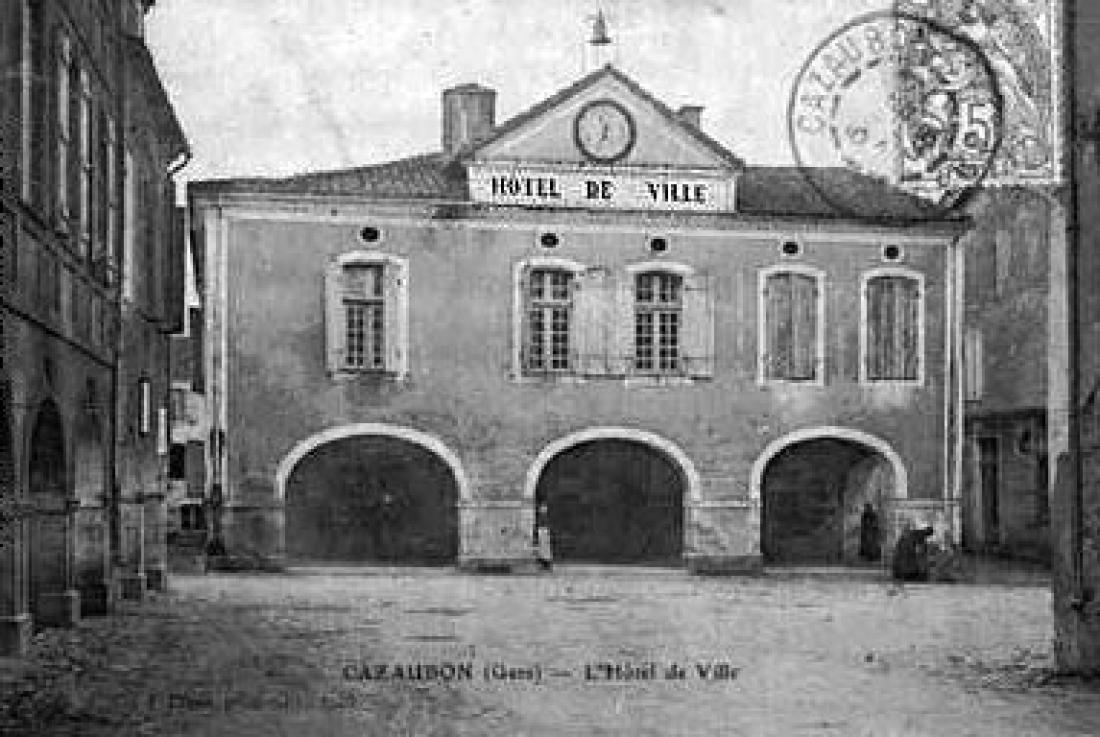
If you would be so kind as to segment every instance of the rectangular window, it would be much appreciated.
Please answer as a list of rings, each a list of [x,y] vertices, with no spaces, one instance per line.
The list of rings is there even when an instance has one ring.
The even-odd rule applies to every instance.
[[[383,280],[383,267],[379,264],[362,265],[357,264],[344,267],[342,277],[342,298],[344,307],[345,337],[344,368],[354,370],[379,370],[385,367],[384,339],[385,335]]]
[[[524,350],[524,370],[530,372],[565,372],[571,369],[571,352],[570,329],[572,318],[572,297],[573,275],[569,270],[536,268],[528,273],[526,288],[526,330]]]
[[[407,261],[386,254],[365,253],[349,254],[329,264],[325,272],[325,292],[326,366],[330,376],[358,372],[385,372],[401,379],[407,372]]]
[[[818,276],[794,271],[781,271],[768,274],[763,283],[763,375],[765,379],[792,381],[814,381],[820,378],[821,351]]]
[[[901,275],[871,277],[866,281],[864,298],[866,302],[865,375],[868,381],[898,380],[915,381],[920,379],[921,343],[920,334],[921,306],[922,302],[920,284],[917,278]]]
[[[88,259],[92,259],[91,244],[93,221],[93,198],[92,175],[93,117],[91,108],[92,97],[90,76],[87,69],[82,68],[79,73],[79,94],[78,105],[79,145],[78,149],[79,161],[79,233],[81,245],[81,254]]]
[[[134,169],[134,156],[128,147],[124,154],[124,168],[123,173],[124,189],[123,212],[123,233],[121,287],[121,296],[124,300],[131,301],[135,298],[134,279],[134,255],[135,251],[137,206],[136,199],[136,173]]]
[[[965,399],[969,401],[980,401],[983,395],[984,387],[984,371],[983,336],[981,328],[966,328],[964,335],[963,355],[964,367],[964,383]]]
[[[682,279],[679,275],[659,272],[636,274],[635,288],[634,369],[643,373],[678,373],[681,368],[681,331],[683,323],[683,298]]]
[[[55,170],[57,213],[60,224],[64,224],[71,215],[69,194],[69,153],[72,143],[71,116],[70,77],[72,69],[72,52],[70,39],[62,30],[58,35],[55,61],[56,89],[55,107],[56,147]]]

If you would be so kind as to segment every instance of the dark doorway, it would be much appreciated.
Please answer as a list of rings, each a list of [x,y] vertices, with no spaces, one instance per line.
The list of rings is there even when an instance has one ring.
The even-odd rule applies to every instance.
[[[458,553],[457,484],[448,464],[428,449],[402,439],[385,436],[356,436],[333,441],[315,449],[295,466],[286,484],[286,549],[288,557],[300,560],[434,564],[455,562]]]
[[[819,438],[792,444],[778,453],[767,463],[762,480],[762,514],[761,551],[764,562],[827,564],[859,562],[859,537],[861,518],[866,504],[870,504],[878,517],[880,528],[884,529],[883,501],[892,495],[893,475],[889,462],[876,451],[856,442],[832,438]]]
[[[56,404],[48,399],[42,404],[37,413],[32,434],[28,469],[30,502],[33,506],[30,528],[29,555],[29,587],[30,605],[36,624],[50,623],[55,617],[54,607],[44,601],[43,597],[50,594],[60,594],[68,589],[67,575],[66,466],[62,420]]]
[[[997,437],[980,437],[978,441],[979,459],[978,457],[981,503],[982,533],[982,542],[985,547],[996,547],[1000,541],[999,522],[999,442]]]
[[[553,458],[542,470],[536,489],[536,505],[547,505],[554,560],[624,563],[679,564],[683,549],[683,499],[686,485],[681,470],[662,453],[640,442],[609,439],[587,442],[571,447]]]

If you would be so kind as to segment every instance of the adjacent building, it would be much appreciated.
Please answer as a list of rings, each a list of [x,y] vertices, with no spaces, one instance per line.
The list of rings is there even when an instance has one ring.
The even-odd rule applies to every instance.
[[[151,0],[12,0],[0,6],[0,214],[0,485],[4,514],[0,561],[0,653],[21,652],[33,627],[70,624],[82,614],[104,613],[117,595],[140,597],[147,583],[163,586],[160,523],[167,436],[167,334],[179,321],[176,292],[181,264],[179,228],[172,225],[172,162],[184,162],[188,147],[143,41],[143,23]]]
[[[713,571],[752,570],[763,561],[856,562],[861,514],[868,503],[882,524],[884,549],[904,526],[930,523],[944,542],[961,535],[962,421],[962,220],[936,216],[922,201],[844,169],[817,171],[751,166],[704,132],[700,105],[670,108],[617,68],[606,65],[502,124],[495,121],[495,91],[473,83],[443,91],[441,150],[385,164],[281,178],[197,181],[188,188],[191,226],[203,265],[204,368],[210,444],[209,475],[219,536],[231,554],[265,559],[447,561],[470,567],[515,568],[531,562],[535,519],[549,523],[558,559],[660,562]]]

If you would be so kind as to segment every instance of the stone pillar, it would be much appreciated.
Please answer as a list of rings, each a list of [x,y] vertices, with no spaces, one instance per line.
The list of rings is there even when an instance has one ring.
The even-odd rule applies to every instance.
[[[94,616],[107,614],[110,608],[109,581],[109,551],[106,543],[107,533],[107,521],[105,508],[99,506],[81,506],[75,512],[76,534],[76,585],[80,596],[81,616]]]
[[[167,524],[167,506],[164,492],[158,492],[143,494],[143,546],[144,558],[143,567],[146,585],[150,590],[161,591],[167,590],[168,581]]]
[[[140,496],[122,501],[121,518],[121,537],[122,557],[121,566],[118,572],[120,595],[125,599],[139,601],[143,599],[146,586],[144,555],[144,507]]]
[[[38,569],[37,579],[42,589],[36,592],[33,610],[35,614],[35,624],[50,627],[71,627],[80,619],[80,598],[75,586],[74,556],[75,552],[75,514],[78,501],[66,500],[63,507],[58,508],[41,505],[36,509],[34,522],[37,526],[37,537],[38,555],[44,557],[36,565]]]
[[[693,573],[708,574],[754,574],[762,571],[762,558],[760,548],[761,522],[761,507],[759,499],[746,498],[720,501],[704,501],[690,500],[685,503],[684,536],[684,558],[688,569]]]
[[[1100,5],[1092,2],[1067,0],[1066,46],[1069,108],[1064,132],[1070,134],[1067,159],[1070,164],[1067,219],[1067,279],[1062,283],[1051,282],[1052,291],[1066,289],[1069,312],[1068,354],[1069,358],[1068,405],[1068,452],[1052,459],[1057,479],[1051,505],[1053,607],[1055,631],[1055,657],[1060,670],[1089,675],[1100,675],[1100,294],[1095,287],[1100,275],[1100,213],[1094,204],[1100,200],[1100,50],[1093,37],[1100,24]]]
[[[14,523],[11,532],[0,545],[0,656],[20,656],[25,654],[29,645],[32,627],[31,617],[28,611],[25,582],[22,572],[24,561],[24,537],[19,523]]]
[[[459,566],[465,570],[506,572],[533,569],[534,563],[533,535],[535,520],[534,504],[532,500],[505,500],[489,501],[460,501],[459,510]]]

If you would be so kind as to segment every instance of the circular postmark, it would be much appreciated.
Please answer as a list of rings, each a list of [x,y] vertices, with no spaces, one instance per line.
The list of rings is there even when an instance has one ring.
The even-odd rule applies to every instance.
[[[864,217],[889,217],[891,213],[878,211],[866,183],[870,177],[917,196],[922,206],[907,210],[908,217],[940,217],[963,204],[989,171],[1003,138],[1003,104],[994,69],[974,42],[931,20],[897,12],[875,12],[856,18],[831,34],[813,51],[796,78],[789,105],[788,122],[791,145],[798,168],[822,198],[841,215]],[[837,176],[838,168],[856,175]]]

